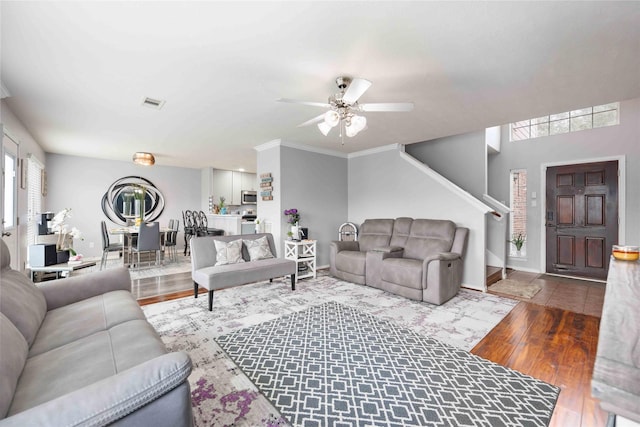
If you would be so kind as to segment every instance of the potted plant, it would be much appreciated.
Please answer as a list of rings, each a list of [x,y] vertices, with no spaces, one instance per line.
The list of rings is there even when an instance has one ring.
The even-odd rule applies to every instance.
[[[526,236],[523,232],[519,232],[512,235],[512,239],[509,242],[513,244],[516,248],[517,253],[521,253],[520,252],[526,240]]]
[[[226,198],[222,196],[219,199],[219,205],[218,203],[219,213],[223,215],[227,213],[227,209],[225,205]]]

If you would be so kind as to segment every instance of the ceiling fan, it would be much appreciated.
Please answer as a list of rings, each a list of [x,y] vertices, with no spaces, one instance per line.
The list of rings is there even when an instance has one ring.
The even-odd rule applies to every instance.
[[[328,108],[328,111],[298,125],[300,127],[316,124],[323,135],[327,136],[333,127],[340,125],[340,136],[344,145],[344,136],[353,137],[366,128],[366,117],[357,113],[370,112],[407,112],[413,110],[414,104],[410,102],[400,103],[365,103],[361,104],[357,101],[373,83],[365,79],[342,76],[335,79],[340,92],[328,97],[328,103],[303,101],[285,98],[281,98],[276,101]]]

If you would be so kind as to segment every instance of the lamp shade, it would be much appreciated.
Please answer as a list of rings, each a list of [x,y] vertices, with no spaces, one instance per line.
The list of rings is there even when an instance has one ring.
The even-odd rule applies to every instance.
[[[340,116],[336,111],[330,110],[329,112],[328,110],[324,117],[324,122],[331,127],[335,127],[339,122],[340,120]]]
[[[320,122],[317,126],[324,136],[327,136],[329,132],[332,128],[331,126],[324,122]]]
[[[347,137],[353,137],[356,135],[366,127],[366,119],[364,116],[354,115],[351,119],[349,125],[345,127]]]
[[[137,164],[148,166],[154,165],[155,163],[155,158],[152,153],[144,152],[136,152],[133,156],[133,162]]]

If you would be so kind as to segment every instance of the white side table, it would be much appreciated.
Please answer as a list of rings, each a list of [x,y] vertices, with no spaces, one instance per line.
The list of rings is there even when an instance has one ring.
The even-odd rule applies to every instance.
[[[299,274],[299,267],[296,272],[296,284],[299,279],[307,278],[311,277],[316,278],[316,240],[305,240],[299,241],[289,240],[285,240],[285,258],[296,261],[297,268],[298,267],[302,264],[306,266],[307,271],[303,274]]]

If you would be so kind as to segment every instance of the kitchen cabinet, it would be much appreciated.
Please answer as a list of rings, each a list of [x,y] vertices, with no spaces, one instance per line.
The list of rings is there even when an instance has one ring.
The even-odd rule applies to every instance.
[[[257,175],[253,173],[249,173],[211,168],[202,169],[202,188],[201,192],[202,198],[202,209],[206,212],[211,212],[208,205],[209,197],[212,196],[214,204],[218,204],[221,196],[225,198],[225,205],[241,205],[241,192],[244,190],[256,190],[257,186]]]
[[[242,185],[242,178],[243,172],[233,171],[232,188],[232,203],[229,204],[237,205],[241,205],[241,191],[243,190]]]
[[[242,230],[242,219],[240,215],[224,215],[208,214],[207,217],[208,226],[211,228],[216,228],[224,230],[224,235],[237,235],[241,234]]]
[[[257,183],[257,175],[252,173],[242,173],[242,186],[241,190],[252,190],[256,191],[258,186]]]
[[[212,178],[211,191],[210,195],[214,196],[214,203],[218,205],[220,197],[224,197],[227,205],[233,205],[233,172],[228,170],[212,169],[211,180]]]

